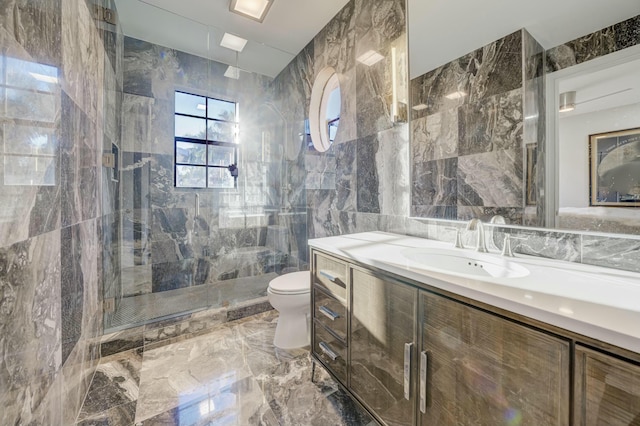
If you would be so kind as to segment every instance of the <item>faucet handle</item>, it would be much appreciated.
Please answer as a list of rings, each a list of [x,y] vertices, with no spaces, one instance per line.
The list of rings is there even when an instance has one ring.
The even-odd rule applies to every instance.
[[[525,240],[528,238],[520,237],[515,237],[509,234],[506,234],[504,238],[503,247],[501,254],[506,257],[514,257],[514,256],[511,245],[511,241],[512,239],[519,240]]]
[[[462,242],[460,228],[452,227],[445,227],[444,229],[457,231],[456,232],[454,244],[454,247],[464,249],[464,246]]]

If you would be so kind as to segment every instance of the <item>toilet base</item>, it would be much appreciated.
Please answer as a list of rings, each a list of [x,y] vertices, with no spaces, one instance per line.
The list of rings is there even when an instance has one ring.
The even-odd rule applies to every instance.
[[[310,345],[308,319],[308,314],[305,312],[296,312],[294,313],[281,313],[278,319],[275,333],[275,337],[273,342],[276,347],[283,349],[295,349]]]

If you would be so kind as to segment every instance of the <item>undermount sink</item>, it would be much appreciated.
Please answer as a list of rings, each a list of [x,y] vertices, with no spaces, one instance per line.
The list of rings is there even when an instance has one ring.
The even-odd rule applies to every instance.
[[[419,264],[426,269],[449,274],[468,277],[469,276],[480,278],[519,278],[529,275],[529,270],[525,267],[517,263],[500,256],[475,252],[470,250],[456,249],[413,248],[402,251],[402,255],[406,258]]]

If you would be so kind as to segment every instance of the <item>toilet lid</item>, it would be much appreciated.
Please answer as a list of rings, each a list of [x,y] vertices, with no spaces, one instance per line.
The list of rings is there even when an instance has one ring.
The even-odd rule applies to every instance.
[[[270,281],[269,288],[273,293],[286,294],[295,294],[310,293],[310,271],[302,271],[300,272],[295,272],[282,275]]]

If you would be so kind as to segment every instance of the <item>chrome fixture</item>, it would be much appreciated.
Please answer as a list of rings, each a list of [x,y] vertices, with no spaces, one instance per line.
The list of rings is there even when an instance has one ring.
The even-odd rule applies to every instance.
[[[477,230],[477,240],[476,251],[484,253],[488,252],[485,242],[485,236],[484,227],[480,219],[475,218],[470,220],[467,224],[466,231],[472,231]]]
[[[525,240],[528,238],[520,237],[515,237],[509,234],[506,234],[504,238],[502,252],[501,251],[502,256],[509,257],[515,257],[513,252],[512,250],[511,241],[514,240]]]
[[[490,219],[490,223],[493,224],[506,224],[506,222],[505,218],[501,215],[495,215]]]
[[[460,229],[455,227],[445,227],[445,229],[454,231],[456,232],[455,236],[454,247],[463,249],[465,247],[464,246],[462,242]]]
[[[576,97],[576,91],[568,91],[566,92],[560,93],[559,100],[559,112],[566,112],[571,111],[575,109],[576,101],[575,103]]]

